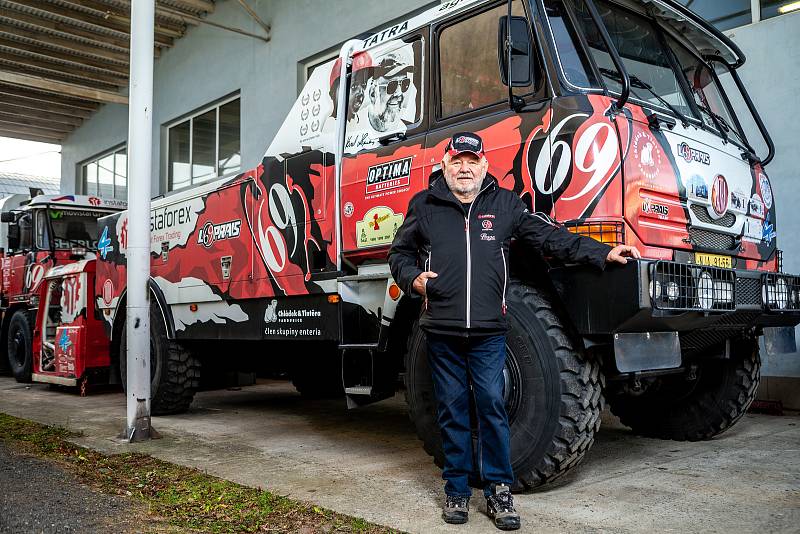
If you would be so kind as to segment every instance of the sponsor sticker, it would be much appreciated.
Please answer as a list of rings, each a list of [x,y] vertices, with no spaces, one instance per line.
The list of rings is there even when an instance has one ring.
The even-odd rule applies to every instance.
[[[395,213],[391,208],[384,206],[377,206],[372,208],[367,212],[362,220],[356,222],[356,240],[358,248],[364,248],[388,244],[390,244],[403,221],[404,217],[402,213]]]
[[[760,192],[767,210],[771,209],[773,202],[773,195],[772,191],[771,186],[768,179],[765,174],[759,173],[758,177]]]
[[[760,219],[752,217],[746,217],[745,220],[743,235],[743,239],[752,242],[760,242],[763,235],[763,221]]]
[[[109,305],[112,303],[114,292],[114,287],[113,283],[111,279],[106,279],[103,284],[102,289],[102,299],[105,305]]]
[[[704,178],[698,174],[693,174],[690,179],[687,185],[687,191],[688,195],[693,196],[699,198],[708,199],[708,187],[706,182]]]
[[[749,202],[749,214],[754,217],[759,217],[757,218],[763,219],[765,215],[765,211],[764,204],[760,196],[756,192],[751,198]]]
[[[391,189],[395,189],[409,185],[410,181],[411,164],[412,158],[408,157],[403,159],[369,167],[367,172],[366,191],[367,195]]]
[[[658,175],[662,160],[661,150],[655,140],[646,132],[640,131],[634,136],[633,147],[634,156],[638,162],[638,167],[641,174],[649,180],[654,180]]]
[[[689,146],[687,142],[683,142],[678,145],[677,150],[678,155],[682,157],[687,163],[696,162],[706,165],[710,165],[710,155],[707,153]]]
[[[660,219],[667,219],[669,214],[669,206],[662,204],[655,203],[648,199],[645,199],[642,204],[642,212],[646,214],[651,214],[656,216]]]
[[[345,203],[343,210],[345,217],[352,217],[352,216],[354,212],[354,207],[353,203],[349,201]]]
[[[224,256],[220,258],[220,262],[222,278],[228,280],[230,277],[232,261],[232,256]]]
[[[216,224],[210,221],[206,222],[205,224],[198,232],[197,244],[200,244],[207,248],[211,247],[215,241],[236,238],[240,237],[241,220],[233,220],[224,223]]]

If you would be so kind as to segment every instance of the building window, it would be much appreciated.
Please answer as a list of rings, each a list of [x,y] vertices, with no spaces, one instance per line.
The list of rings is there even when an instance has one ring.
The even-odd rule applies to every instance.
[[[232,98],[195,112],[189,117],[167,125],[167,166],[168,180],[167,187],[169,191],[180,189],[239,171],[241,160],[240,125],[240,96]]]
[[[82,194],[98,196],[102,198],[112,198],[125,200],[127,196],[127,161],[126,148],[124,146],[102,154],[80,165],[81,169],[81,183],[80,190]]]
[[[718,29],[722,31],[752,23],[751,0],[679,0],[679,2],[712,24]]]
[[[800,1],[789,0],[791,1],[783,0],[760,0],[760,13],[761,19],[765,19],[793,12],[800,11]]]

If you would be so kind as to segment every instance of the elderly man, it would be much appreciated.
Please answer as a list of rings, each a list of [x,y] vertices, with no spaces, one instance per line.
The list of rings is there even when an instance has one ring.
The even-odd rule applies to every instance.
[[[510,434],[503,398],[503,369],[505,360],[506,306],[505,295],[508,277],[508,247],[512,237],[523,240],[550,256],[566,261],[590,264],[602,270],[607,262],[627,263],[625,256],[640,257],[636,248],[622,245],[613,248],[589,238],[571,234],[543,214],[529,212],[520,198],[511,191],[499,187],[496,178],[487,173],[488,166],[482,139],[474,133],[461,132],[450,139],[442,161],[442,169],[431,176],[428,190],[420,192],[411,200],[406,218],[396,235],[388,258],[393,276],[404,291],[425,297],[424,310],[420,323],[427,336],[429,361],[437,400],[438,417],[445,459],[443,474],[446,496],[442,519],[448,523],[465,523],[468,518],[468,505],[471,494],[468,479],[473,469],[469,405],[471,384],[477,413],[480,461],[478,469],[483,482],[488,513],[498,528],[511,531],[520,527],[520,517],[514,508],[510,487],[514,480],[510,457]]]

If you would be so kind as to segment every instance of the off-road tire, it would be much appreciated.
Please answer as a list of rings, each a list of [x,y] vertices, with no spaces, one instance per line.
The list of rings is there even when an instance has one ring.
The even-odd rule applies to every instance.
[[[295,388],[305,399],[322,399],[339,398],[344,396],[344,389],[342,383],[342,358],[336,345],[331,343],[320,346],[312,346],[313,354],[294,359],[296,364],[290,371],[292,382]]]
[[[696,441],[710,439],[730,429],[745,413],[754,399],[760,379],[760,360],[758,339],[731,340],[731,359],[707,359],[699,365],[696,380],[689,380],[683,375],[663,376],[640,395],[630,396],[621,391],[607,395],[611,411],[620,418],[621,422],[640,435],[648,437],[681,441]]]
[[[603,406],[603,376],[598,362],[588,358],[573,340],[545,294],[538,290],[513,281],[507,295],[509,331],[507,338],[507,368],[512,386],[506,403],[511,431],[511,458],[516,480],[512,489],[518,491],[543,485],[563,475],[580,462],[593,443]],[[435,396],[428,366],[425,333],[416,324],[409,341],[406,357],[406,397],[410,416],[425,449],[441,468],[443,462],[441,439],[437,423]]]
[[[33,335],[32,326],[34,324],[35,318],[32,312],[27,310],[18,310],[13,315],[10,321],[7,336],[7,360],[12,374],[17,382],[28,383],[32,382],[32,339]]]
[[[199,386],[200,372],[200,361],[177,341],[168,339],[164,322],[160,312],[155,306],[151,306],[150,315],[150,328],[151,414],[155,416],[181,413],[187,411]],[[126,334],[127,324],[121,329],[119,366],[123,388],[127,391],[127,338]]]

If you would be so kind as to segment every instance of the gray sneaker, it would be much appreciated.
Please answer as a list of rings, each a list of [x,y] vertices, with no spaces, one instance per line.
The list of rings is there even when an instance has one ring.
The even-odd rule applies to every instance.
[[[494,494],[487,497],[487,513],[494,521],[496,528],[503,530],[516,530],[520,528],[521,524],[520,516],[514,508],[512,495],[508,486],[502,485],[496,485]]]
[[[451,524],[463,524],[468,521],[469,497],[463,497],[447,495],[443,509],[442,517],[445,522]]]

